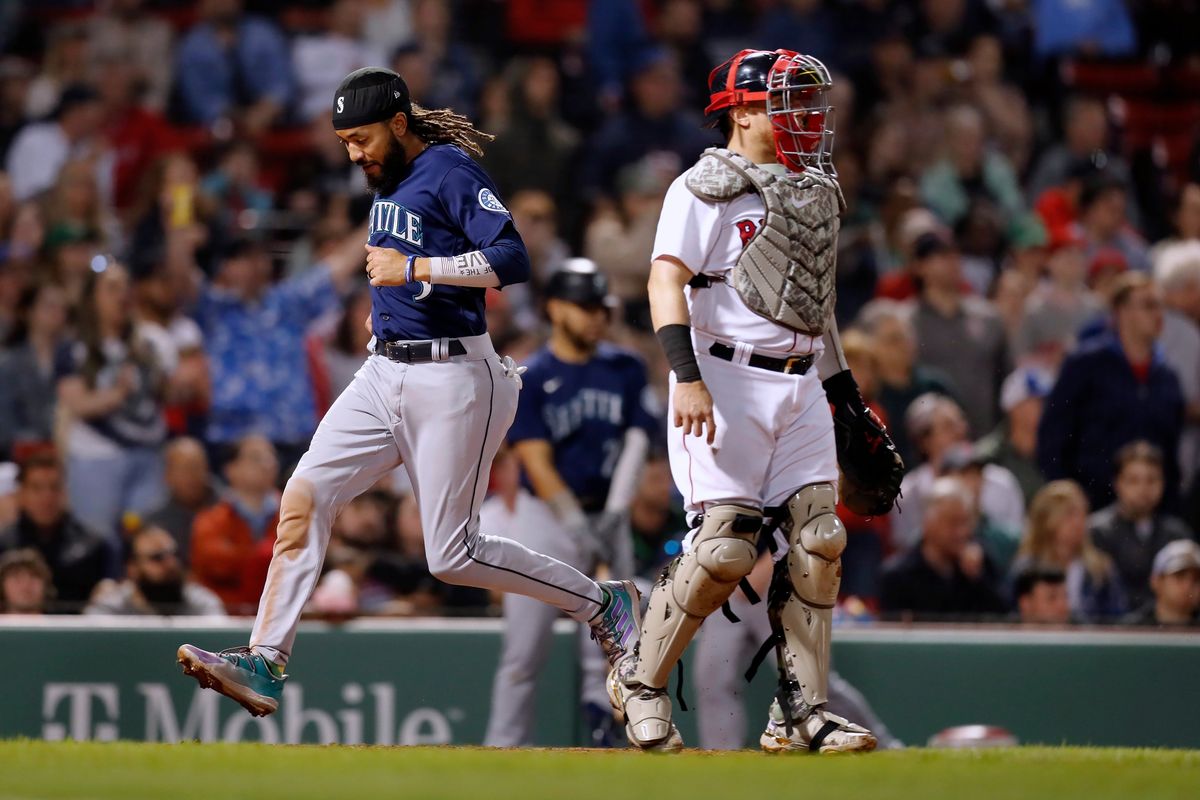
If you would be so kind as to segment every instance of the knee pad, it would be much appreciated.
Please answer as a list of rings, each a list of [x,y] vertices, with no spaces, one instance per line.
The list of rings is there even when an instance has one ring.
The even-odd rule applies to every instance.
[[[845,527],[835,513],[837,497],[835,486],[829,482],[804,486],[790,497],[786,504],[790,516],[789,549],[787,560],[788,571],[794,591],[801,600],[815,608],[832,608],[836,601],[841,577],[840,557],[845,548],[847,536]]]
[[[760,510],[731,505],[720,505],[706,511],[700,527],[695,534],[689,551],[672,562],[652,591],[638,647],[638,664],[631,680],[655,688],[664,687],[672,669],[705,618],[723,604],[735,590],[739,580],[750,573],[757,559],[757,537],[762,524],[762,514]]]

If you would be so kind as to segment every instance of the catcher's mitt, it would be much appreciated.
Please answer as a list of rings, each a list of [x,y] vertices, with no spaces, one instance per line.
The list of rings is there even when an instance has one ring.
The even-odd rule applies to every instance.
[[[905,467],[885,426],[867,406],[850,371],[844,370],[826,380],[823,384],[832,409],[839,466],[842,474],[839,496],[848,509],[862,516],[881,515],[891,510],[899,493]]]

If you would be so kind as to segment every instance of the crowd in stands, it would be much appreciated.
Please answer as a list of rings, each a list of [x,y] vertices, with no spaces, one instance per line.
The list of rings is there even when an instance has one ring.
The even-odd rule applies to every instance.
[[[497,137],[483,157],[531,253],[533,280],[488,295],[489,327],[498,349],[520,361],[544,340],[541,286],[571,256],[590,257],[613,281],[615,340],[644,357],[660,407],[665,407],[667,367],[652,335],[645,286],[655,228],[666,186],[717,138],[700,124],[709,69],[743,47],[792,48],[823,58],[836,78],[837,168],[846,202],[839,245],[837,322],[863,395],[889,427],[909,468],[898,509],[886,518],[844,517],[850,531],[841,593],[882,619],[989,619],[1032,624],[1200,624],[1200,99],[1200,4],[1193,0],[509,0],[45,0],[0,4],[0,614],[253,614],[273,547],[281,487],[325,411],[367,356],[369,295],[361,265],[369,194],[330,128],[331,93],[345,73],[370,64],[397,68],[422,106],[460,110]],[[494,613],[495,597],[434,582],[426,566],[416,505],[401,470],[342,511],[311,611],[322,616]],[[631,511],[640,569],[652,575],[678,548],[683,515],[660,453],[653,455]]]

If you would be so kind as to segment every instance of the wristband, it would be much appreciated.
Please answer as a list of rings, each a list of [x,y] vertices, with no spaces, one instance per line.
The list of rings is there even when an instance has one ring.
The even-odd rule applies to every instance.
[[[691,330],[689,325],[681,324],[668,324],[659,328],[656,333],[678,382],[687,383],[701,381],[701,376],[691,339]]]
[[[414,279],[414,268],[417,257],[416,255],[410,255],[407,257],[404,277],[406,283],[411,283]]]

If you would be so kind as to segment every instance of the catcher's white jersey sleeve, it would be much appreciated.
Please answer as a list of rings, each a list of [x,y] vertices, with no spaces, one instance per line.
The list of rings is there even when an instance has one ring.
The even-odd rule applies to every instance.
[[[681,262],[693,273],[707,275],[715,280],[709,288],[686,289],[693,330],[727,342],[741,342],[769,354],[811,353],[823,351],[823,340],[800,334],[756,314],[748,308],[730,284],[732,270],[744,247],[761,227],[766,212],[761,198],[755,193],[744,194],[729,202],[714,203],[705,201],[693,194],[685,184],[689,170],[676,179],[667,192],[658,225],[652,258],[671,257]]]

